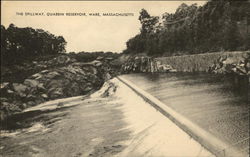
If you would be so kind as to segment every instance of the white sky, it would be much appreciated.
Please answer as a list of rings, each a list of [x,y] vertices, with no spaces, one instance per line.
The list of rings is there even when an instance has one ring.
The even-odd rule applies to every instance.
[[[173,13],[181,3],[191,4],[196,3],[199,5],[203,5],[207,1],[98,1],[70,1],[30,1],[24,2],[26,1],[3,1],[1,7],[1,16],[2,14],[1,23],[7,28],[11,22],[18,27],[25,27],[40,28],[58,36],[58,35],[62,35],[67,42],[66,52],[76,51],[74,52],[85,51],[105,51],[120,52],[126,48],[126,41],[139,33],[140,25],[138,18],[140,9],[144,8],[148,11],[150,15],[158,16],[166,12]],[[125,17],[121,16],[103,16],[99,17],[87,16],[58,16],[24,16],[16,15],[16,12],[29,12],[33,13],[42,12],[46,14],[47,12],[51,13],[60,12],[64,13],[68,12],[79,13],[79,12],[86,13],[134,13],[134,16],[129,16]]]

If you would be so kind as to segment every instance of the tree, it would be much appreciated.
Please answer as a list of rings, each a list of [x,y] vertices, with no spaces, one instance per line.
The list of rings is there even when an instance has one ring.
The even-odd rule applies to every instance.
[[[65,52],[66,41],[65,40],[62,36],[56,36],[52,34],[41,29],[34,29],[29,27],[23,28],[19,28],[14,25],[15,24],[10,24],[8,28],[6,29],[1,24],[1,55],[4,59],[3,58],[4,63],[9,64],[20,62],[25,59],[34,58],[32,57],[48,55],[52,54],[56,54]]]
[[[149,55],[159,55],[164,53],[169,56],[177,54],[181,54],[200,53],[227,50],[231,51],[238,50],[249,50],[249,43],[250,39],[249,30],[250,2],[246,0],[242,1],[224,0],[210,0],[203,6],[198,7],[197,4],[188,5],[184,3],[179,6],[174,13],[164,13],[162,16],[163,26],[159,27],[159,17],[150,16],[150,14],[145,9],[141,9],[139,18],[141,25],[141,32],[127,42],[127,46],[126,53],[146,53]]]
[[[155,24],[159,22],[159,17],[152,16],[151,17],[145,9],[142,9],[140,12],[140,14],[139,19],[142,26],[141,28],[141,32],[142,34],[151,33],[153,32]]]

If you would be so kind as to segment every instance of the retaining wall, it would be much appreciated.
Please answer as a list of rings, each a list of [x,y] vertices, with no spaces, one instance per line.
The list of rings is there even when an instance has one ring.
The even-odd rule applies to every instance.
[[[171,66],[178,71],[187,72],[207,72],[212,65],[216,63],[218,63],[218,59],[221,57],[229,57],[235,59],[237,62],[237,60],[241,60],[242,58],[246,57],[247,53],[250,53],[250,51],[238,52],[239,51],[235,52],[218,52],[201,54],[187,55],[180,56],[164,57],[155,58],[155,60],[161,61],[164,64],[170,65]]]

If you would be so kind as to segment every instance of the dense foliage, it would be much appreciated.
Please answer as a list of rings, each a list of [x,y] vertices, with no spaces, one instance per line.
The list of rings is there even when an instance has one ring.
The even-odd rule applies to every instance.
[[[112,59],[116,58],[120,56],[120,54],[111,52],[105,52],[101,51],[93,52],[87,52],[84,51],[80,52],[74,53],[76,52],[70,52],[69,55],[70,56],[74,58],[79,62],[90,62],[95,60],[99,58],[97,57],[102,58],[112,58]]]
[[[56,36],[48,32],[41,29],[34,29],[29,27],[23,28],[19,28],[12,24],[11,23],[7,29],[3,26],[1,24],[1,58],[3,64],[11,64],[21,62],[25,59],[30,59],[39,56],[53,55],[65,52],[65,48],[66,42],[62,36]]]
[[[250,3],[247,1],[236,1],[228,0],[224,1],[220,0],[210,0],[203,6],[198,7],[195,3],[189,6],[183,3],[177,8],[176,12],[172,14],[168,13],[164,13],[161,17],[151,16],[149,14],[145,9],[142,9],[140,13],[139,19],[141,23],[141,31],[139,34],[127,41],[127,48],[123,53],[145,53],[149,55],[163,55],[167,56],[198,53],[220,51],[249,50],[250,48],[250,29],[249,25],[250,17]]]

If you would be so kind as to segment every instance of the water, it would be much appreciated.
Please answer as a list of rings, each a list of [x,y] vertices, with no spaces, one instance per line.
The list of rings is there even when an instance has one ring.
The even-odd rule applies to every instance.
[[[249,85],[247,77],[239,76],[234,76],[216,75],[201,73],[197,74],[189,73],[162,73],[157,74],[133,74],[123,75],[124,78],[132,82],[144,90],[148,92],[160,100],[173,109],[186,117],[207,131],[211,133],[223,141],[243,152],[249,153]]]
[[[122,157],[147,157],[162,156],[189,157],[193,156],[212,157],[215,156],[190,137],[162,114],[161,114],[124,84],[116,79],[105,83],[100,90],[90,96],[82,97],[76,97],[56,100],[44,103],[8,118],[0,130],[0,156],[8,157],[19,156],[31,157],[35,156],[40,157],[78,157],[82,156],[87,157],[109,157],[113,156]]]

